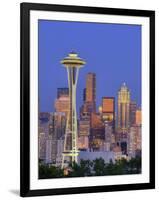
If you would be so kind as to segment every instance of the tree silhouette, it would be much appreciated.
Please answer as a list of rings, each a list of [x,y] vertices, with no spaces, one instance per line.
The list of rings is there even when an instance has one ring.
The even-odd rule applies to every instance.
[[[141,158],[139,157],[135,157],[137,158],[132,158],[129,160],[124,159],[116,160],[114,163],[111,159],[109,163],[105,163],[105,162],[103,158],[97,158],[93,161],[89,160],[82,160],[81,158],[80,163],[73,162],[75,163],[72,164],[71,162],[68,168],[68,174],[64,173],[64,169],[62,169],[53,165],[49,166],[49,165],[42,164],[40,161],[39,166],[39,177],[40,179],[49,178],[53,178],[72,177],[78,177],[95,176],[114,175],[134,174],[138,174],[141,173]]]

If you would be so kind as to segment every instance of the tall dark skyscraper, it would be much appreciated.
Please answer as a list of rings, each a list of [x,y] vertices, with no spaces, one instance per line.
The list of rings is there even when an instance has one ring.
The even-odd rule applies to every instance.
[[[96,77],[95,73],[89,73],[87,74],[86,83],[86,101],[85,101],[87,105],[89,111],[95,112],[96,110]]]
[[[85,103],[86,99],[86,88],[84,88],[83,91],[83,100]]]
[[[62,96],[68,96],[69,94],[69,88],[57,88],[57,98],[60,98]]]
[[[86,113],[90,116],[92,112],[96,113],[96,75],[93,73],[88,73],[86,79],[86,88],[84,88],[83,93],[83,104],[80,109],[80,117],[82,117],[85,112],[86,115]]]

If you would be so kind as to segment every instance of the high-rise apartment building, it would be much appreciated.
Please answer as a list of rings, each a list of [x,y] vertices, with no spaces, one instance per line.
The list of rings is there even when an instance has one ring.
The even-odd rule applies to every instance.
[[[105,124],[105,141],[106,151],[110,151],[112,146],[112,126],[109,125],[109,122],[105,121],[104,126]]]
[[[122,131],[123,132],[127,132],[130,126],[130,92],[128,88],[125,83],[123,83],[119,91],[118,92],[118,129]]]
[[[127,149],[128,147],[127,151],[129,156],[131,157],[135,157],[138,153],[139,152],[141,152],[141,126],[139,125],[135,125],[131,127],[130,130],[129,134],[128,135],[128,142]]]
[[[63,138],[65,134],[66,122],[66,116],[64,112],[55,112],[53,115],[52,125],[53,129],[52,134],[52,150],[53,148],[52,155],[53,161],[56,161],[57,151],[57,142],[62,136]]]
[[[46,142],[49,136],[49,131],[50,115],[51,117],[50,113],[46,112],[41,112],[40,114],[39,112],[39,117],[38,132],[38,152],[39,150],[38,155],[39,159],[43,161],[44,162],[46,162]]]
[[[53,159],[53,155],[54,151],[52,143],[53,142],[52,138],[52,134],[51,136],[50,134],[46,141],[46,150],[45,163],[50,164],[54,162]]]

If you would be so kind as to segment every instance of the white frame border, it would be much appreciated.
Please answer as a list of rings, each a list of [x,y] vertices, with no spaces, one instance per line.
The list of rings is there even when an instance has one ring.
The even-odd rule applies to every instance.
[[[80,13],[58,12],[54,11],[50,12],[46,11],[30,11],[30,87],[30,151],[30,189],[46,189],[65,188],[91,186],[110,185],[114,185],[144,183],[150,183],[149,164],[150,159],[149,150],[149,102],[149,62],[150,55],[149,32],[149,24],[150,22],[148,17],[136,17],[128,16],[110,15],[92,14]],[[142,128],[142,174],[136,175],[124,175],[112,176],[90,177],[70,178],[48,179],[38,179],[38,19],[55,20],[65,21],[90,22],[129,24],[142,25],[142,123],[143,121]]]

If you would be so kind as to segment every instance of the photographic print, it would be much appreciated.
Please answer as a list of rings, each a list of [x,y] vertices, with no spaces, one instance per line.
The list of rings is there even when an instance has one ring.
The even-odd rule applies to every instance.
[[[83,7],[22,3],[21,8],[22,12],[22,30],[21,34],[22,42],[21,62],[22,66],[22,91],[21,102],[23,103],[22,110],[21,162],[21,195],[26,196],[88,192],[92,192],[120,190],[154,188],[154,147],[154,116],[154,11],[129,10],[102,8],[91,8]]]
[[[132,25],[80,22],[55,21],[39,20],[38,24],[39,44],[38,59],[39,57],[39,123],[38,127],[39,133],[39,178],[48,178],[88,176],[134,174],[142,173],[142,169],[141,162],[142,140],[141,77],[141,25]]]

